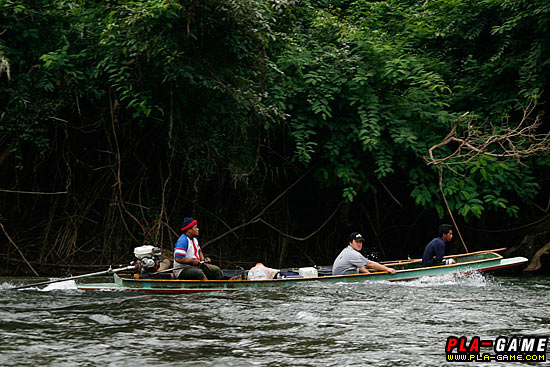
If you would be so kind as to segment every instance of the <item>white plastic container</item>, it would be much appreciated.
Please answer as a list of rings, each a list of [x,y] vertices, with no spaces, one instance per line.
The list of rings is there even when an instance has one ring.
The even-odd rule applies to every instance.
[[[318,277],[318,272],[316,268],[312,267],[306,267],[302,268],[299,268],[298,271],[299,275],[305,278],[316,277]]]

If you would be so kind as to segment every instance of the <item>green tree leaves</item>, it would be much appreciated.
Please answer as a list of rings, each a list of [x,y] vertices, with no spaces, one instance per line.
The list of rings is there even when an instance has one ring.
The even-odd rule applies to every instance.
[[[546,5],[495,1],[478,2],[441,0],[422,3],[398,0],[380,2],[356,1],[343,9],[310,2],[292,7],[300,16],[292,28],[279,31],[290,41],[275,61],[277,71],[270,96],[282,106],[293,105],[285,111],[295,145],[295,158],[307,165],[317,163],[324,174],[315,176],[326,184],[341,187],[344,197],[351,201],[359,191],[375,188],[376,179],[395,179],[408,170],[410,192],[416,204],[436,210],[442,218],[444,214],[435,171],[425,167],[421,157],[426,155],[428,148],[442,139],[465,111],[477,111],[480,136],[487,138],[497,132],[485,129],[480,121],[487,119],[502,121],[501,128],[505,130],[517,122],[509,118],[522,119],[517,101],[540,93],[543,82],[526,90],[529,78],[521,75],[538,75],[547,80],[548,69],[540,58],[540,51],[546,47],[540,41],[546,36],[531,32],[534,48],[528,49],[519,42],[521,30],[533,28],[523,21],[529,19],[537,29],[544,29],[548,14]],[[481,157],[457,163],[450,172],[445,172],[444,190],[449,196],[452,208],[465,218],[479,218],[488,210],[504,211],[516,216],[518,206],[509,201],[523,201],[536,195],[539,189],[528,167],[505,160]],[[519,68],[519,54],[530,60],[527,66]]]
[[[91,2],[75,1],[0,1],[0,105],[0,133],[13,151],[24,155],[23,146],[32,145],[36,157],[44,157],[54,145],[59,121],[68,121],[71,128],[84,131],[118,121],[123,136],[146,136],[158,146],[169,147],[159,156],[179,158],[194,186],[196,178],[247,183],[261,168],[264,176],[280,169],[315,166],[317,184],[338,189],[347,201],[353,201],[361,191],[375,191],[381,180],[405,192],[419,206],[445,215],[439,191],[438,172],[425,164],[428,149],[442,140],[467,110],[479,117],[474,123],[481,137],[509,129],[522,116],[521,107],[531,97],[543,103],[550,74],[548,34],[550,7],[542,2],[496,0],[473,2],[468,0],[416,2],[401,0],[337,2],[315,1],[225,1],[155,0]],[[539,154],[531,160],[518,162],[486,156],[460,162],[444,173],[443,186],[451,207],[466,218],[480,218],[488,211],[500,211],[516,216],[521,205],[541,191],[538,169],[548,170],[548,155]],[[483,125],[486,120],[500,122],[495,132]],[[441,154],[452,151],[452,147],[441,147]]]

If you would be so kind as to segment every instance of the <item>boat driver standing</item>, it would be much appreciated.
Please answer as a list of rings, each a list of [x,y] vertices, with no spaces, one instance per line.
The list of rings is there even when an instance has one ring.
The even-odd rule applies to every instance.
[[[210,258],[204,256],[198,242],[199,230],[196,219],[185,217],[181,229],[182,234],[176,242],[174,252],[174,275],[176,279],[193,280],[216,280],[221,279],[222,275],[220,268],[211,264],[206,264],[211,262]]]
[[[386,271],[392,274],[396,274],[396,270],[385,266],[376,262],[368,260],[360,252],[363,245],[364,239],[360,233],[354,231],[349,238],[349,245],[343,249],[334,262],[332,270],[332,275],[339,275],[361,273],[366,273],[368,272],[367,268],[371,268],[377,270]]]

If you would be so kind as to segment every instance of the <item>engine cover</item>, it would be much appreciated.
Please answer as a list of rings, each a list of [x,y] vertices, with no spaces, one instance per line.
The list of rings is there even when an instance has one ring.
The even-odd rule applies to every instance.
[[[145,257],[152,257],[158,254],[155,252],[160,251],[157,247],[156,247],[149,245],[142,245],[144,246],[136,247],[134,250],[134,254],[137,259],[141,259]],[[156,249],[157,251],[154,250]]]

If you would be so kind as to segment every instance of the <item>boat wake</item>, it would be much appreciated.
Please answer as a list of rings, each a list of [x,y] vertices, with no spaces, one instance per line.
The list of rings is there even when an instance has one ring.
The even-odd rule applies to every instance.
[[[475,272],[438,275],[439,276],[422,277],[417,279],[405,282],[397,282],[392,284],[396,284],[414,287],[427,287],[450,286],[448,285],[457,286],[455,285],[474,287],[485,287],[489,285],[495,285],[497,282],[492,278],[479,272],[473,271]]]

